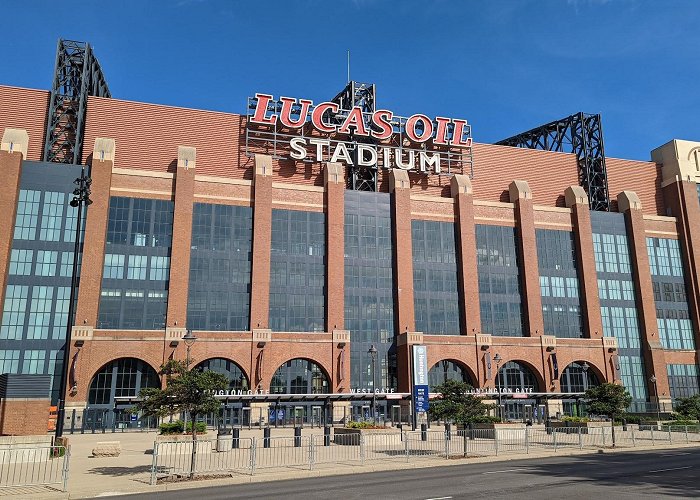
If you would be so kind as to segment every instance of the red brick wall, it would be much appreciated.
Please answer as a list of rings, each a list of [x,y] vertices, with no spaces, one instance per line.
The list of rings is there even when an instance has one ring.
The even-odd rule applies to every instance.
[[[29,136],[29,145],[26,159],[34,161],[42,160],[48,105],[50,95],[49,91],[11,87],[0,85],[0,136],[6,128],[26,129]]]
[[[48,399],[7,399],[0,401],[0,435],[46,435],[48,427],[50,400]]]

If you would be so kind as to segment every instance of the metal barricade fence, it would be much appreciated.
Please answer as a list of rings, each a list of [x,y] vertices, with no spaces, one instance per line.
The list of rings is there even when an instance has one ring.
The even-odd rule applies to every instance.
[[[402,432],[373,432],[361,434],[360,442],[360,452],[362,461],[369,460],[380,460],[389,459],[406,458],[409,442],[408,437],[408,433]]]
[[[254,461],[254,438],[237,438],[237,448],[232,447],[233,441],[229,438],[224,441],[214,439],[198,440],[193,471],[192,458],[193,442],[185,440],[154,442],[151,475],[151,484],[155,484],[157,479],[171,477],[186,476],[192,473],[197,474],[228,473],[251,473]]]
[[[44,486],[59,485],[62,490],[66,492],[69,467],[70,447],[45,445],[16,445],[10,444],[0,446],[0,488],[9,487]]]
[[[312,468],[311,445],[312,441],[310,436],[300,436],[298,437],[274,437],[259,439],[255,439],[255,453],[254,470],[260,469],[279,467],[289,467]]]

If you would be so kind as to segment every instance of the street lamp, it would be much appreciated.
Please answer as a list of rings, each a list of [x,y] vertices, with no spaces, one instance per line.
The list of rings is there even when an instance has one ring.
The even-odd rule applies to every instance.
[[[187,329],[185,337],[184,335],[182,339],[186,346],[186,368],[189,369],[190,359],[190,349],[197,339],[197,337],[193,335],[192,330]]]
[[[80,246],[80,236],[82,224],[82,215],[83,205],[87,206],[93,203],[89,196],[91,192],[90,188],[92,181],[83,168],[80,176],[73,181],[76,187],[73,191],[73,197],[69,203],[71,207],[77,208],[77,213],[74,237],[74,246],[70,293],[67,318],[66,336],[66,340],[64,348],[61,378],[59,389],[59,396],[56,429],[55,430],[55,437],[61,437],[63,434],[65,414],[66,387],[68,378],[69,366],[68,356],[71,342],[75,300],[78,284],[78,269]]]
[[[504,418],[504,414],[502,406],[502,399],[500,387],[499,374],[499,368],[502,358],[498,352],[494,357],[494,361],[496,364],[496,385],[498,394],[498,398],[499,416],[502,421]]]
[[[660,417],[660,403],[659,399],[657,382],[657,378],[652,373],[652,376],[648,379],[653,383],[654,387],[654,391],[656,399],[656,404],[657,422],[661,420]]]
[[[588,387],[588,382],[587,373],[590,367],[586,361],[585,360],[581,366],[581,368],[583,372],[583,384],[584,392],[587,391]],[[581,408],[579,406],[579,414],[582,414]],[[578,403],[580,406],[580,400],[579,398]]]
[[[376,366],[377,350],[374,344],[372,344],[367,353],[370,354],[372,362],[372,379],[373,383],[372,409],[372,414],[375,424],[376,422]]]

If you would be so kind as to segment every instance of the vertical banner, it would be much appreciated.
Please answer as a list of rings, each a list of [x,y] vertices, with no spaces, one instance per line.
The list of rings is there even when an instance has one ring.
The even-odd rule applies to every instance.
[[[413,391],[414,407],[416,413],[427,412],[429,408],[429,392],[428,377],[427,354],[427,347],[423,345],[412,345],[413,353]]]

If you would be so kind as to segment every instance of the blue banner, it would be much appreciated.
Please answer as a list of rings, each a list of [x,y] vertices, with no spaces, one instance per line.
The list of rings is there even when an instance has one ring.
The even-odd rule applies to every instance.
[[[429,408],[429,385],[415,385],[413,397],[414,401],[414,409],[416,413],[427,412]]]

